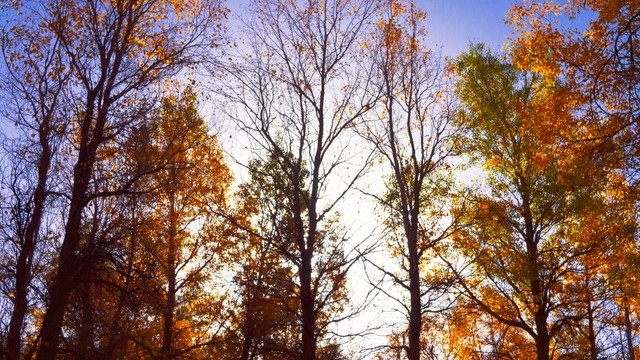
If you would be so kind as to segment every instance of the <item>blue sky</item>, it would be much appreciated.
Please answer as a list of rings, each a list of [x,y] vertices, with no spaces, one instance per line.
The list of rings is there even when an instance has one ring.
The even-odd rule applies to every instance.
[[[470,42],[483,42],[498,51],[511,31],[511,27],[504,23],[504,18],[514,0],[416,0],[415,2],[421,9],[426,10],[428,14],[426,24],[428,32],[428,42],[431,47],[442,46],[442,53],[446,56],[455,56],[467,49]]]
[[[413,0],[421,9],[427,11],[428,15],[426,23],[428,31],[428,44],[433,48],[442,47],[442,55],[453,57],[466,50],[470,42],[483,42],[489,45],[495,50],[499,50],[511,31],[510,26],[504,24],[504,19],[511,5],[516,0]],[[227,0],[227,5],[231,10],[230,25],[237,24],[234,18],[242,14],[243,4],[247,4],[249,0]]]

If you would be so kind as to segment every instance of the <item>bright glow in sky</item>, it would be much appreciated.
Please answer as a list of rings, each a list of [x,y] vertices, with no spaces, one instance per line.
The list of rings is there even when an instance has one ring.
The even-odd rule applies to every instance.
[[[454,57],[467,50],[471,43],[483,42],[495,50],[500,50],[507,37],[511,34],[511,28],[503,22],[514,0],[414,0],[418,7],[427,12],[426,27],[428,31],[426,40],[428,46],[434,49],[441,48],[443,56]],[[405,316],[396,310],[401,308],[396,302],[381,294],[359,316],[336,325],[335,330],[340,334],[357,333],[368,328],[370,332],[351,341],[347,338],[341,339],[344,351],[380,346],[388,341],[386,337],[394,327],[397,331],[406,325]],[[354,190],[341,202],[339,207],[348,207],[347,214],[343,219],[343,224],[350,229],[351,239],[356,243],[377,241],[380,229],[376,228],[379,215],[375,213],[372,199]],[[358,263],[349,273],[349,288],[352,305],[356,306],[362,304],[371,286],[368,282],[363,268]],[[357,188],[379,194],[385,190],[380,180],[385,172],[384,168],[376,168],[373,172],[359,182]],[[227,6],[231,9],[229,25],[232,33],[239,34],[240,23],[237,18],[248,15],[244,12],[244,7],[250,0],[228,0]],[[242,135],[234,132],[232,138],[228,140],[228,146],[235,144],[235,148],[226,147],[232,156],[242,160],[252,156],[242,148]],[[389,259],[385,246],[368,259],[388,268],[396,267],[395,260]],[[245,169],[234,165],[234,171],[238,180],[248,180]],[[381,275],[369,266],[368,275],[376,278]],[[477,177],[477,172],[470,171],[462,175],[471,178]],[[356,353],[368,360],[373,354]],[[406,294],[387,289],[400,298]],[[332,198],[335,193],[327,195]],[[377,234],[371,236],[372,231]],[[376,329],[377,325],[383,328]]]

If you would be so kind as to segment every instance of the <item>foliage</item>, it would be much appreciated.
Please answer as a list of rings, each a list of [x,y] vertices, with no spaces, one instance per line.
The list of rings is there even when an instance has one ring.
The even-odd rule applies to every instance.
[[[640,261],[638,224],[640,83],[638,63],[640,4],[632,0],[556,2],[516,1],[506,19],[515,29],[504,54],[476,44],[455,59],[445,59],[427,45],[428,15],[413,2],[401,0],[252,0],[239,20],[226,22],[228,11],[221,0],[0,0],[0,357],[7,360],[34,359],[279,359],[332,360],[361,357],[424,359],[636,359],[640,334]],[[361,311],[380,307],[400,316],[390,321],[384,312],[361,331],[350,329]],[[356,210],[355,189],[376,202],[379,216],[365,219]],[[367,173],[382,174],[370,188],[361,187]],[[226,26],[241,29],[238,39],[227,38]],[[237,184],[230,173],[235,165],[240,170]],[[461,178],[471,173],[480,174],[475,182]],[[235,152],[236,139],[246,153]]]

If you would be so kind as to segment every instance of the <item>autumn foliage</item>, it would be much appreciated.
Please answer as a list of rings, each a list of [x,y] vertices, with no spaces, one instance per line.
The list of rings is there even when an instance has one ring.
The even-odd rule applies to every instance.
[[[451,58],[443,57],[429,40],[429,16],[417,3],[401,0],[247,1],[241,5],[217,0],[0,0],[0,358],[9,360],[32,359],[269,359],[337,360],[342,359],[639,359],[640,343],[640,256],[638,202],[640,179],[640,3],[631,0],[515,1],[504,21],[514,29],[501,52],[480,43]]]

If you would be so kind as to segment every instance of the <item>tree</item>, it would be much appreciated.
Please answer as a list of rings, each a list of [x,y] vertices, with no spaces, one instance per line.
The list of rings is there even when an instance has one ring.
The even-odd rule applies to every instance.
[[[105,2],[88,0],[79,2],[57,1],[33,5],[15,3],[15,14],[38,12],[37,25],[40,32],[59,46],[60,63],[70,71],[68,84],[64,88],[64,96],[69,98],[69,111],[75,119],[65,118],[73,144],[74,156],[73,180],[71,185],[65,230],[54,281],[49,293],[49,304],[42,323],[37,359],[54,359],[58,344],[58,340],[66,306],[79,268],[77,256],[80,243],[79,233],[85,206],[95,198],[126,192],[138,178],[153,170],[147,169],[137,174],[118,177],[122,182],[110,184],[96,193],[89,194],[91,180],[103,146],[126,136],[131,124],[139,120],[152,101],[153,93],[148,90],[150,86],[176,73],[185,66],[196,63],[200,55],[219,40],[220,23],[225,13],[218,1],[205,1],[186,4],[161,1],[145,2],[125,1]]]
[[[231,182],[231,176],[215,137],[209,134],[202,118],[197,114],[195,94],[188,92],[176,99],[165,99],[157,112],[156,117],[160,120],[152,142],[165,151],[175,154],[163,169],[153,175],[156,190],[149,193],[147,227],[143,240],[145,249],[151,254],[158,269],[157,280],[162,291],[157,297],[160,301],[156,310],[162,319],[162,339],[159,357],[168,360],[197,353],[198,348],[211,344],[209,331],[214,323],[219,320],[215,310],[220,308],[216,295],[207,290],[206,286],[223,262],[224,249],[231,246],[227,239],[226,223],[214,215],[214,211],[222,212],[226,205],[226,200]],[[152,348],[153,340],[148,338],[148,346]]]
[[[558,125],[568,139],[580,140],[588,146],[601,151],[611,151],[612,145],[625,160],[629,170],[638,173],[638,122],[640,118],[640,72],[637,56],[639,43],[638,38],[640,27],[640,6],[634,1],[593,1],[569,2],[565,5],[527,1],[513,6],[509,14],[509,18],[517,36],[511,43],[516,63],[521,67],[539,72],[548,81],[559,79],[572,91],[574,100],[572,106],[578,115],[573,121]],[[570,22],[580,16],[590,16],[586,29],[581,29]],[[569,19],[560,26],[558,21],[564,17]],[[632,181],[637,182],[637,174]],[[577,132],[570,129],[582,129]]]
[[[385,221],[389,236],[389,247],[400,268],[400,273],[378,267],[409,295],[408,307],[402,299],[395,298],[408,313],[408,345],[405,349],[408,360],[420,359],[423,345],[421,335],[423,331],[422,319],[425,312],[443,304],[438,302],[450,282],[434,265],[436,261],[435,248],[454,231],[453,223],[447,221],[445,208],[452,183],[449,172],[450,166],[448,159],[453,151],[455,132],[450,125],[454,112],[453,91],[445,76],[444,68],[437,55],[425,47],[425,30],[422,23],[427,15],[412,4],[408,5],[400,1],[388,1],[383,8],[384,13],[378,23],[373,57],[378,75],[377,83],[382,103],[379,119],[365,123],[364,137],[371,142],[390,167],[391,173],[387,182],[387,194],[377,198],[388,217]],[[426,274],[433,270],[432,277]]]
[[[640,6],[634,1],[594,1],[568,2],[564,5],[527,1],[513,6],[508,16],[516,37],[511,42],[516,64],[523,69],[531,69],[538,72],[549,82],[560,82],[571,91],[573,102],[569,104],[575,115],[571,120],[554,126],[554,133],[571,141],[576,153],[588,156],[593,153],[609,155],[607,163],[603,164],[616,176],[622,175],[631,186],[621,184],[631,199],[637,196],[639,161],[638,127],[640,116],[640,75],[637,56],[640,25]],[[602,183],[603,191],[614,192],[619,190],[615,188]],[[631,337],[627,336],[629,352],[633,353]],[[588,19],[586,27],[576,19]]]
[[[345,143],[349,130],[372,106],[372,99],[363,93],[368,75],[353,64],[359,54],[359,42],[374,8],[373,3],[364,4],[347,1],[285,3],[268,1],[256,1],[253,5],[255,17],[249,20],[248,34],[253,40],[248,43],[248,53],[230,66],[227,73],[233,80],[222,93],[236,105],[229,113],[252,141],[252,145],[272,160],[282,178],[269,177],[286,193],[286,202],[277,205],[291,218],[291,228],[280,240],[287,250],[285,254],[296,268],[296,291],[300,304],[298,316],[301,324],[300,358],[312,360],[317,359],[318,341],[341,308],[333,300],[344,296],[341,289],[347,272],[355,258],[349,255],[344,235],[331,228],[332,213],[366,166],[355,162],[361,154],[348,154]],[[342,186],[337,182],[340,173],[347,175]]]
[[[7,285],[13,307],[7,335],[7,359],[19,359],[21,355],[22,331],[29,304],[29,290],[37,263],[36,252],[45,235],[40,231],[47,211],[46,205],[54,186],[50,183],[52,164],[65,132],[65,126],[62,120],[64,99],[63,91],[70,74],[61,61],[59,42],[46,34],[42,34],[37,26],[37,14],[29,13],[21,21],[16,21],[2,30],[0,45],[3,57],[2,84],[5,126],[13,125],[18,136],[12,141],[6,141],[4,152],[8,156],[5,169],[13,169],[3,173],[3,185],[12,190],[12,194],[4,200],[3,208],[11,208],[11,217],[2,218],[9,221],[0,226],[10,246],[4,249],[7,253],[16,252],[7,268],[11,269],[8,278],[13,279],[13,284]]]
[[[292,252],[291,244],[281,240],[290,235],[292,222],[290,216],[278,205],[286,202],[286,192],[276,185],[283,174],[278,174],[275,162],[271,159],[265,163],[254,159],[249,164],[251,180],[247,183],[241,185],[238,194],[239,207],[236,222],[242,222],[238,233],[239,243],[235,248],[236,253],[234,260],[238,268],[234,281],[238,288],[238,301],[241,305],[233,309],[234,316],[229,323],[228,340],[230,349],[226,352],[230,359],[248,359],[258,356],[266,359],[295,358],[299,351],[299,330],[296,317],[300,309],[295,292],[295,268],[288,262],[286,254]]]
[[[295,312],[298,308],[294,303],[295,296],[289,282],[294,275],[291,269],[283,265],[284,261],[277,252],[268,247],[273,246],[265,241],[255,239],[247,243],[253,248],[242,248],[242,257],[244,261],[237,262],[242,265],[234,279],[237,284],[239,292],[237,303],[240,305],[233,309],[234,315],[229,321],[228,333],[225,343],[227,358],[246,360],[258,357],[266,359],[279,359],[291,357],[296,353],[297,331]]]
[[[242,343],[240,357],[258,354],[267,358],[299,358],[301,353],[301,309],[300,287],[297,280],[300,270],[296,246],[291,240],[295,234],[295,223],[290,211],[281,205],[291,201],[291,192],[285,185],[286,176],[273,158],[268,158],[266,162],[254,159],[250,164],[251,181],[241,187],[242,212],[247,217],[242,224],[237,219],[236,224],[245,235],[243,239],[244,245],[238,248],[242,270],[235,276],[240,286],[242,305],[238,310],[237,326],[241,326],[239,337]],[[345,239],[339,237],[339,232],[344,230],[338,225],[338,216],[333,216],[317,234],[316,263],[318,276],[314,279],[313,292],[317,293],[314,336],[318,342],[325,340],[334,318],[340,315],[348,303],[346,291],[346,272],[354,260],[346,257],[343,251]],[[336,350],[337,344],[330,344],[317,350],[317,357],[323,358]],[[305,173],[300,181],[305,184],[309,175]],[[300,207],[306,212],[304,203]],[[303,191],[308,192],[302,185]]]
[[[94,201],[88,205],[87,210],[80,233],[83,250],[79,257],[83,265],[77,278],[77,285],[72,292],[63,324],[64,337],[62,337],[59,356],[80,359],[97,358],[100,354],[101,341],[103,334],[101,328],[103,324],[102,316],[108,317],[109,303],[114,297],[108,296],[103,299],[100,295],[109,295],[100,284],[107,267],[105,259],[109,252],[113,252],[118,237],[122,219],[118,212],[121,208],[119,199],[109,198],[102,198],[101,201]]]
[[[91,265],[85,267],[71,296],[71,309],[65,317],[65,343],[63,350],[80,358],[159,358],[168,359],[206,356],[217,340],[216,328],[220,329],[223,294],[216,291],[214,285],[219,280],[216,276],[227,259],[224,252],[231,247],[226,223],[213,214],[225,208],[231,179],[215,136],[211,135],[198,113],[196,95],[188,88],[183,94],[167,96],[152,113],[139,134],[145,141],[136,136],[117,148],[121,166],[137,167],[149,163],[167,163],[162,169],[138,182],[134,188],[136,193],[121,197],[103,197],[89,205],[94,211],[86,215],[82,233],[84,242],[95,245],[84,245],[82,263]],[[92,248],[103,253],[93,253]],[[168,161],[166,154],[173,154]]]
[[[589,257],[596,257],[614,240],[603,235],[610,229],[615,233],[623,232],[614,224],[608,224],[599,209],[607,209],[604,200],[594,190],[603,171],[601,164],[578,157],[565,156],[563,144],[558,138],[550,137],[540,125],[563,121],[572,115],[562,105],[562,87],[547,87],[536,74],[517,70],[513,65],[488,51],[483,45],[477,45],[457,59],[455,65],[460,76],[459,91],[465,108],[459,119],[470,132],[465,141],[466,148],[488,171],[486,180],[487,192],[476,191],[470,200],[473,205],[467,212],[467,228],[455,237],[460,254],[473,261],[468,274],[457,272],[462,293],[481,310],[506,325],[524,330],[535,343],[537,359],[550,359],[552,342],[566,326],[584,317],[584,313],[572,311],[574,305],[583,301],[590,288],[583,281]]]

